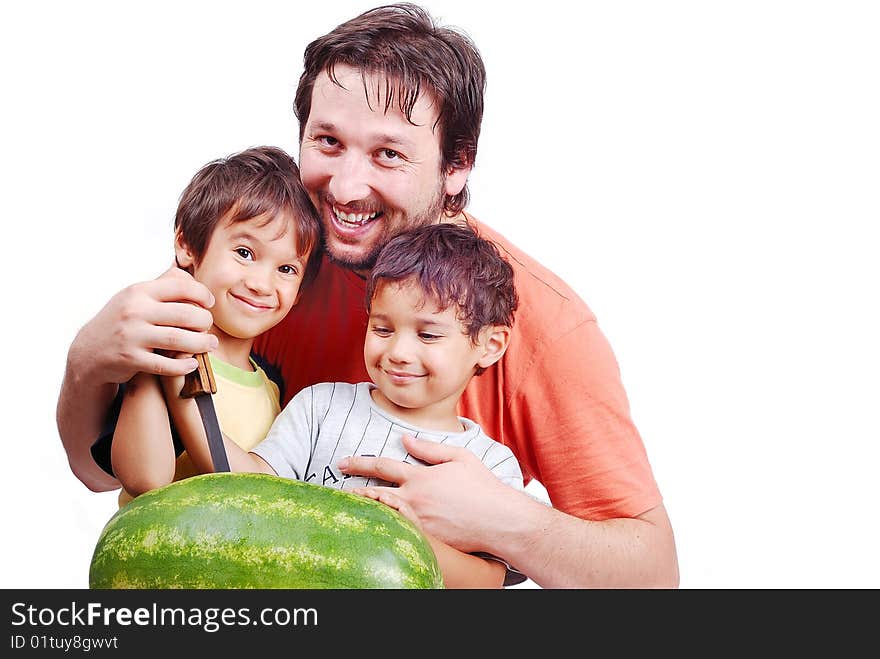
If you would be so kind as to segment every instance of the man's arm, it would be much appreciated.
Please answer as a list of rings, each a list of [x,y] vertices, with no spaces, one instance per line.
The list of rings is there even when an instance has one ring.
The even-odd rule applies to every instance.
[[[119,482],[95,463],[89,449],[102,430],[119,384],[127,381],[139,372],[166,375],[182,375],[196,368],[196,359],[175,359],[154,353],[155,349],[191,353],[206,352],[216,347],[216,337],[206,333],[213,321],[208,309],[214,303],[210,291],[184,271],[174,266],[155,280],[136,284],[117,293],[100,312],[79,331],[69,349],[65,373],[58,399],[56,418],[60,436],[73,473],[90,489],[97,492],[119,488]]]
[[[101,492],[116,489],[121,485],[115,478],[103,470],[94,460],[90,451],[91,446],[101,431],[105,417],[116,395],[117,385],[113,383],[99,383],[89,381],[77,364],[85,364],[73,356],[76,348],[72,347],[68,360],[56,410],[56,420],[63,446],[67,455],[70,467],[76,477],[92,491]]]
[[[427,462],[429,466],[409,464],[387,458],[351,457],[339,465],[343,472],[379,478],[400,484],[395,492],[418,516],[426,532],[465,552],[484,551],[502,558],[544,588],[604,588],[647,587],[676,588],[679,582],[678,566],[672,528],[662,505],[633,518],[592,521],[580,519],[551,508],[500,482],[467,450],[406,437],[403,444],[412,456]],[[372,496],[370,491],[382,488],[363,488],[358,492]]]

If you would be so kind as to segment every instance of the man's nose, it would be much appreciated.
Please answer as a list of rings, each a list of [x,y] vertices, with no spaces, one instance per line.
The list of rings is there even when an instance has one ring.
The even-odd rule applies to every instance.
[[[336,161],[336,168],[331,174],[329,185],[329,191],[336,202],[342,205],[365,199],[371,195],[370,176],[370,164],[366,156],[351,151],[339,157]]]

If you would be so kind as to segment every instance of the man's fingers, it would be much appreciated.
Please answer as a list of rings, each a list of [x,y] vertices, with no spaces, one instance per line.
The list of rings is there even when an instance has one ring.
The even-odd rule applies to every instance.
[[[416,471],[426,467],[412,464],[385,457],[349,456],[339,461],[338,466],[343,473],[377,478],[402,486]],[[465,449],[439,444],[435,442],[416,439],[405,434],[402,439],[405,447],[410,455],[430,464],[438,464],[474,455]]]
[[[378,486],[363,487],[353,488],[351,491],[355,493],[381,502],[394,508],[398,508],[401,504],[401,500],[393,494],[393,490],[398,488],[393,488]]]
[[[187,329],[199,332],[207,331],[213,324],[213,317],[210,311],[194,304],[182,302],[163,302],[155,305],[152,320],[154,325]]]
[[[212,307],[214,303],[213,295],[205,285],[197,281],[188,273],[178,268],[174,268],[167,271],[151,283],[152,293],[156,300],[165,302],[184,301],[196,304],[206,308]]]
[[[195,332],[175,327],[164,327],[156,326],[151,328],[147,343],[154,349],[174,353],[183,353],[191,355],[213,351],[217,346],[219,341],[214,335],[204,332]]]
[[[191,357],[187,358],[178,358],[168,357],[155,353],[149,353],[142,370],[144,372],[152,373],[156,375],[173,377],[185,375],[198,367],[198,363],[195,358]]]
[[[409,454],[416,458],[433,465],[448,462],[464,454],[471,455],[469,451],[460,448],[442,444],[433,441],[417,439],[410,435],[402,435],[402,441],[404,446]]]
[[[397,460],[381,457],[349,456],[339,461],[338,466],[343,473],[378,478],[398,485],[403,484],[414,469],[418,467]]]
[[[411,521],[421,530],[421,521],[406,501],[397,494],[401,491],[397,488],[393,488],[377,486],[355,488],[350,491],[380,502],[396,510],[406,517]]]
[[[198,363],[194,358],[176,359],[160,357],[155,366],[154,371],[157,375],[171,377],[183,376],[193,371],[198,367]]]

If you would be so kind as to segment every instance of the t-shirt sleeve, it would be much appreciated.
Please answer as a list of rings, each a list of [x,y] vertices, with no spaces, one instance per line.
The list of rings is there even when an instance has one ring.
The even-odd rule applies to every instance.
[[[120,412],[125,390],[125,384],[121,384],[115,397],[107,413],[101,432],[91,446],[90,451],[95,462],[108,474],[115,477],[112,466],[111,451],[113,437]],[[174,426],[173,422],[170,418],[171,431],[176,457],[184,452],[184,446]]]
[[[309,387],[296,394],[276,418],[266,436],[252,451],[268,463],[279,476],[297,480],[303,480],[311,457],[314,438],[317,432],[317,425],[315,421],[319,417],[316,412],[315,387]]]
[[[492,554],[485,552],[473,552],[472,555],[500,563],[505,566],[505,575],[503,587],[508,587],[522,583],[528,579],[526,575],[511,565],[506,561]]]
[[[112,439],[118,419],[123,398],[125,384],[118,386],[117,394],[110,407],[99,435],[93,443],[90,450],[93,459],[104,471],[110,475],[115,477],[112,467],[111,454]]]
[[[518,387],[508,407],[507,428],[518,444],[519,454],[528,456],[534,475],[545,487],[554,507],[582,518],[597,520],[638,515],[658,505],[662,500],[653,475],[642,440],[632,420],[618,365],[610,346],[594,320],[586,320],[543,347]],[[528,446],[522,438],[532,438]]]

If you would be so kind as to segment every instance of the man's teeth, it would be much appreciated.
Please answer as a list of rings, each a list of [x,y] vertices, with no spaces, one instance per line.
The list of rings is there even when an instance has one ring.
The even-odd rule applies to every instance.
[[[361,226],[367,222],[376,218],[380,214],[379,212],[354,214],[355,213],[344,213],[334,208],[333,212],[338,221],[353,226]]]

